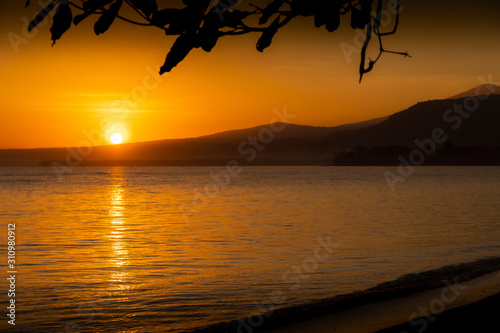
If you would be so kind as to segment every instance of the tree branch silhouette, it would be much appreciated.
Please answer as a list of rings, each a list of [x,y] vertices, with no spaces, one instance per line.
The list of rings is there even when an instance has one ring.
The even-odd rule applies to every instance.
[[[324,26],[327,31],[334,32],[340,27],[341,17],[350,13],[352,29],[363,29],[366,35],[361,51],[359,71],[360,82],[365,74],[371,72],[384,53],[396,54],[409,57],[409,53],[386,50],[383,46],[383,37],[396,34],[399,24],[401,7],[400,0],[397,0],[397,11],[395,23],[391,31],[385,32],[380,31],[384,0],[269,0],[266,6],[260,7],[251,3],[247,3],[252,10],[241,10],[241,0],[182,0],[184,7],[172,7],[159,9],[156,0],[52,0],[30,23],[29,30],[33,29],[42,21],[46,19],[49,13],[55,10],[51,29],[53,44],[73,25],[77,25],[91,16],[100,16],[94,25],[94,31],[97,35],[107,32],[116,19],[136,25],[153,27],[161,29],[168,35],[178,36],[168,53],[160,73],[169,72],[188,56],[193,49],[200,48],[209,53],[214,47],[222,36],[237,36],[252,33],[261,33],[256,45],[257,50],[262,52],[271,45],[275,35],[296,17],[313,17],[315,27],[319,28]],[[368,49],[373,40],[373,34],[378,38],[379,52],[375,60],[367,59]],[[141,21],[120,15],[126,5],[140,17]],[[73,17],[73,9],[78,10],[79,14]],[[27,0],[26,7],[31,5]],[[376,2],[376,9],[372,8]]]

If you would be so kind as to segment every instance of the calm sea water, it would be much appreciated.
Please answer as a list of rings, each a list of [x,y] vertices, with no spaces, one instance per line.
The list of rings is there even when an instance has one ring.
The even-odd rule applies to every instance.
[[[500,254],[500,167],[433,167],[417,168],[415,174],[391,191],[382,175],[392,168],[310,167],[246,167],[238,175],[218,180],[228,184],[217,188],[213,175],[224,171],[224,167],[160,168],[77,168],[60,181],[50,168],[0,168],[0,206],[2,261],[6,272],[7,223],[15,223],[17,240],[16,330],[27,332],[174,332],[247,316],[258,309],[256,304],[267,301],[275,290],[286,300],[281,306],[306,302],[370,287],[404,274]],[[319,243],[318,238],[324,241],[328,239],[339,245],[329,253]],[[14,330],[6,322],[4,309],[0,328]],[[1,278],[2,300],[6,298],[7,283]],[[315,254],[320,254],[324,260],[315,260]]]

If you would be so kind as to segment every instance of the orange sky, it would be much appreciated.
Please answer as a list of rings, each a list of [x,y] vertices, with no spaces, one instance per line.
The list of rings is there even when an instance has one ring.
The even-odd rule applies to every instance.
[[[301,19],[279,31],[272,46],[262,54],[255,50],[258,34],[223,38],[210,54],[196,49],[174,70],[160,78],[149,74],[161,64],[175,38],[165,36],[160,29],[133,26],[117,21],[105,35],[95,36],[91,28],[95,18],[70,29],[52,49],[48,23],[15,50],[8,39],[10,32],[22,36],[23,16],[31,18],[40,8],[36,0],[29,10],[23,10],[24,0],[0,5],[2,19],[0,25],[0,68],[1,74],[0,105],[0,148],[22,148],[75,146],[87,138],[85,133],[105,133],[106,138],[114,131],[121,132],[127,142],[189,137],[268,123],[273,116],[272,109],[285,107],[297,116],[293,121],[298,124],[328,126],[365,120],[394,113],[422,100],[443,98],[462,92],[480,84],[476,77],[492,75],[494,81],[500,81],[500,26],[498,22],[500,6],[496,1],[485,0],[458,4],[454,1],[442,1],[438,7],[431,0],[402,1],[404,8],[398,35],[386,39],[385,47],[408,52],[414,57],[410,59],[394,55],[384,55],[373,72],[365,77],[362,84],[358,84],[358,56],[354,55],[350,64],[339,48],[342,42],[354,45],[355,33],[345,21],[342,29],[334,34],[313,27],[311,19]]]

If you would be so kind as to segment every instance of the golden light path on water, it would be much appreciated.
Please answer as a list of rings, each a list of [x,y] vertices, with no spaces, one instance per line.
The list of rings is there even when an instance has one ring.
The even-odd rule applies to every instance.
[[[113,168],[112,182],[109,186],[110,203],[109,210],[110,223],[108,227],[109,231],[108,238],[110,246],[110,253],[109,262],[111,267],[116,268],[111,273],[110,282],[118,285],[120,289],[127,289],[125,284],[131,274],[126,269],[130,262],[127,239],[126,234],[128,229],[124,215],[125,211],[125,201],[124,196],[125,194],[123,174],[123,168]]]

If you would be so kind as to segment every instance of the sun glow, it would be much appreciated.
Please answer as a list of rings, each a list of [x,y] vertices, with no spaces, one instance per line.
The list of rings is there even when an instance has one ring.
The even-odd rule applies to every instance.
[[[122,135],[118,133],[115,133],[111,135],[110,139],[113,144],[118,144],[122,143],[123,139],[123,137]]]

